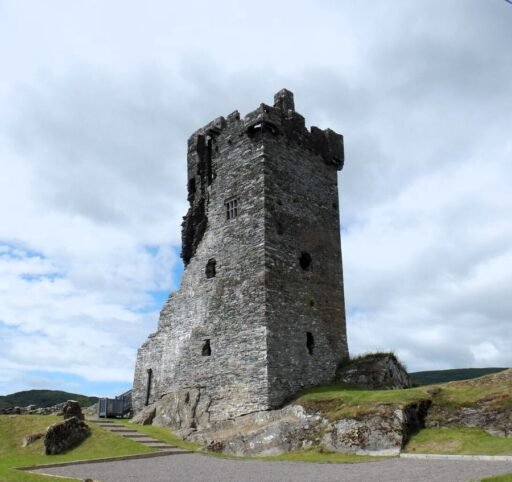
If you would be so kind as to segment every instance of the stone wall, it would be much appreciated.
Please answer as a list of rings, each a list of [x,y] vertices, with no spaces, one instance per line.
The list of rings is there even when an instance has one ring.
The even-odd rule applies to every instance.
[[[133,389],[133,403],[135,412],[167,393],[190,389],[200,397],[206,422],[220,420],[278,406],[298,389],[333,378],[337,363],[347,356],[339,226],[337,171],[343,164],[343,138],[330,130],[306,129],[303,117],[294,111],[293,94],[284,90],[276,94],[274,107],[263,105],[242,119],[236,111],[226,118],[220,117],[192,135],[188,142],[188,197],[190,208],[184,219],[182,235],[182,256],[186,266],[180,289],[171,295],[161,313],[157,332],[151,335],[138,352]],[[226,202],[237,201],[237,216],[228,220]]]

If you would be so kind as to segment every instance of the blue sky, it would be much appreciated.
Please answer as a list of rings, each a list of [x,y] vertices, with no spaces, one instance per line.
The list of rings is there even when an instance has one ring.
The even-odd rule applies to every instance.
[[[0,395],[29,388],[54,388],[89,394],[114,395],[131,386],[136,350],[156,327],[159,311],[169,292],[178,288],[182,270],[180,224],[186,209],[186,140],[191,133],[214,118],[237,109],[244,115],[285,87],[295,92],[296,107],[310,125],[331,128],[345,135],[346,162],[339,179],[349,347],[352,353],[393,348],[411,370],[482,366],[511,366],[512,262],[510,113],[512,109],[512,5],[502,0],[455,0],[354,2],[350,1],[216,2],[214,9],[209,2],[122,1],[0,0],[0,299]]]

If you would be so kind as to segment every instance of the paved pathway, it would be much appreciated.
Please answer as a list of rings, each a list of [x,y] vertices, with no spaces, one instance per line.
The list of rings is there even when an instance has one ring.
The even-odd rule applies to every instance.
[[[178,454],[159,458],[88,464],[36,470],[40,473],[84,478],[88,477],[103,482],[226,482],[230,481],[245,482],[349,482],[462,482],[478,480],[486,476],[512,472],[512,462],[432,460],[391,459],[375,462],[356,464],[319,464],[295,462],[272,462],[249,460],[222,459],[196,454]]]

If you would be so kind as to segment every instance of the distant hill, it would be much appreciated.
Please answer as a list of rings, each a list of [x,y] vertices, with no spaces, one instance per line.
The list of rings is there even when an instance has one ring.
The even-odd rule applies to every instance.
[[[61,391],[49,390],[30,390],[28,391],[23,391],[4,396],[0,396],[0,409],[15,406],[24,407],[30,405],[35,405],[39,407],[48,407],[70,400],[77,400],[83,408],[89,406],[99,401],[97,397],[88,397],[88,396]]]
[[[410,373],[410,376],[414,385],[418,386],[456,381],[477,378],[482,376],[499,372],[505,370],[506,368],[491,367],[493,368],[474,368],[452,369],[447,370],[425,371]]]

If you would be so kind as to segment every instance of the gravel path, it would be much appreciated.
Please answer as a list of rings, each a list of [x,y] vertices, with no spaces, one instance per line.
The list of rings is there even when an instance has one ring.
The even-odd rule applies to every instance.
[[[273,462],[245,460],[222,459],[193,454],[182,454],[156,458],[103,463],[96,463],[39,470],[35,472],[57,475],[90,478],[104,482],[226,482],[230,481],[245,482],[293,482],[309,481],[320,482],[334,481],[367,482],[399,482],[403,481],[426,482],[462,482],[478,480],[482,477],[512,472],[512,463],[508,462],[394,459],[360,464],[321,464],[294,462]]]

